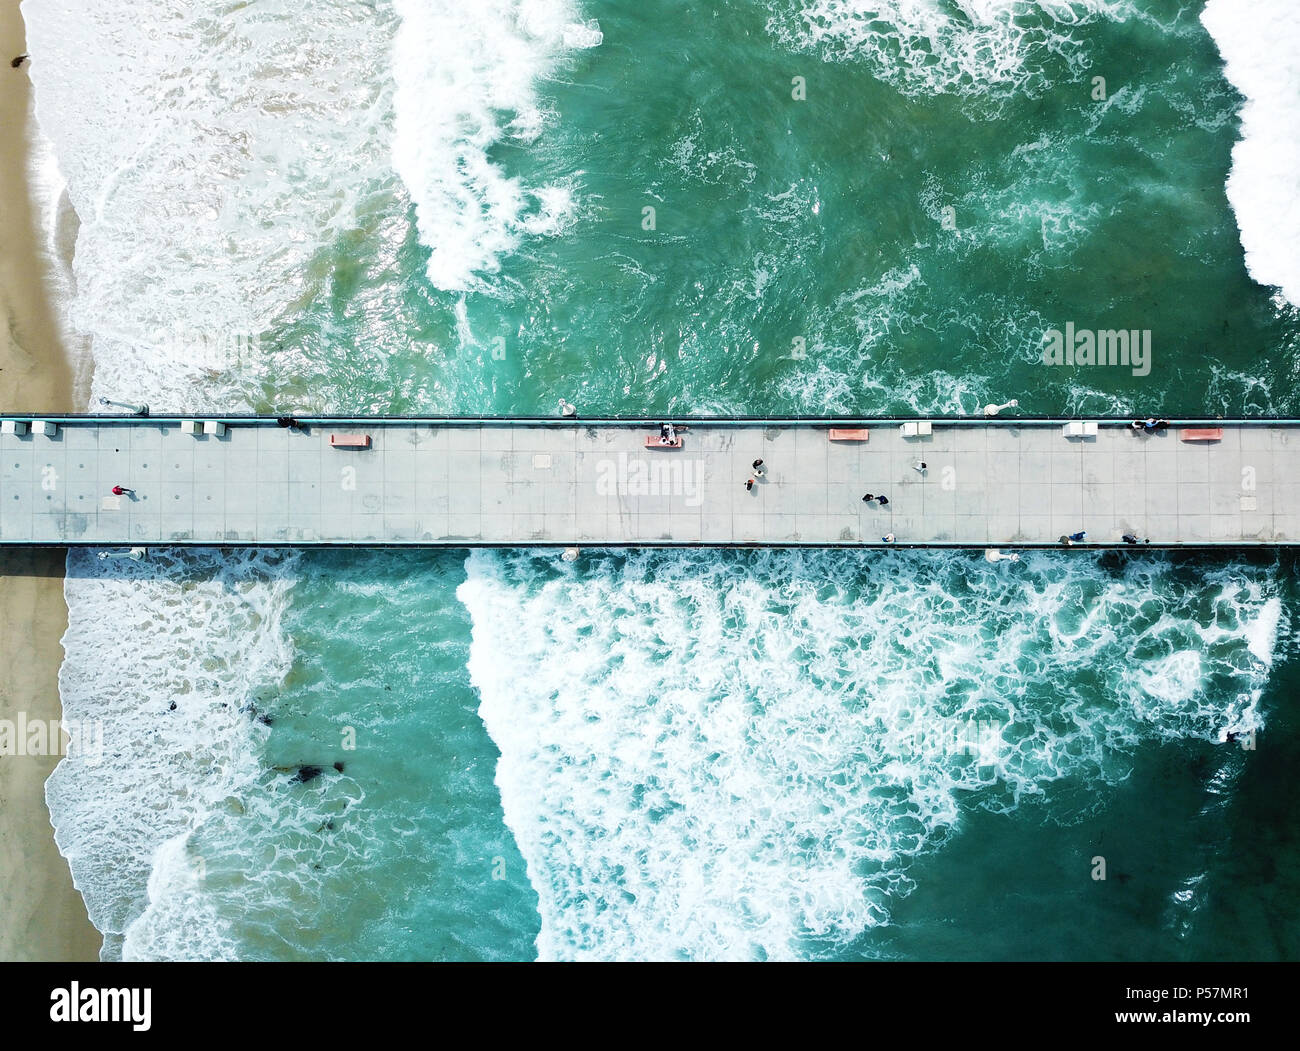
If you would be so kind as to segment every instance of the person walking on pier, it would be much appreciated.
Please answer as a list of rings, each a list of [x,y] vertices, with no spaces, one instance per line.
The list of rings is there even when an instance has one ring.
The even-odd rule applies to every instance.
[[[129,495],[134,497],[135,494],[134,490],[118,485],[114,485],[111,490],[112,494],[116,496]]]
[[[761,476],[764,472],[763,470],[764,462],[761,458],[753,461],[752,466],[756,476]]]
[[[752,491],[756,482],[756,478],[751,477],[745,482],[745,487],[747,491]]]
[[[926,462],[917,459],[912,465],[914,470],[923,475],[927,472],[928,466]]]
[[[1086,531],[1079,531],[1069,535],[1068,539],[1073,543],[1078,543],[1086,541]]]

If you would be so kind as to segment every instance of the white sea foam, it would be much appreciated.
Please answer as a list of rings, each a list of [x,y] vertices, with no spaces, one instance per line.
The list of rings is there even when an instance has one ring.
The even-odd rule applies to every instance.
[[[161,844],[154,853],[147,883],[148,906],[131,924],[122,943],[122,958],[129,961],[235,961],[239,959],[239,942],[232,926],[233,917],[220,914],[212,895],[205,893],[207,859],[190,849],[194,830],[188,829]]]
[[[1071,27],[1105,18],[1122,20],[1133,12],[1127,0],[957,0],[800,0],[779,5],[767,28],[789,46],[835,60],[864,61],[875,76],[909,95],[949,93],[994,98],[1013,92],[1039,95],[1053,83],[1046,59],[1054,56],[1071,74],[1082,70],[1087,59],[1071,35]]]
[[[702,144],[706,139],[704,114],[697,108],[683,123],[684,134],[668,148],[664,160],[680,174],[706,185],[724,184],[737,188],[749,185],[754,181],[758,170],[756,165],[743,156],[743,147],[733,141],[720,148],[711,149]]]
[[[1136,558],[1121,572],[1078,558],[1064,574],[1060,554],[1029,554],[1012,570],[972,557],[891,556],[883,567],[837,553],[767,552],[725,559],[701,552],[592,556],[575,566],[557,565],[549,554],[475,552],[458,593],[473,617],[470,674],[481,695],[481,716],[501,751],[497,774],[505,813],[540,899],[542,958],[772,958],[804,955],[853,940],[889,919],[891,902],[909,891],[908,860],[961,822],[963,801],[1005,812],[1067,777],[1103,784],[1126,777],[1131,757],[1148,742],[1220,736],[1259,727],[1257,704],[1278,626],[1279,604],[1267,572],[1231,567],[1180,577],[1160,558]]]
[[[295,909],[316,909],[339,893],[329,883],[331,876],[383,853],[386,844],[375,841],[383,832],[355,822],[333,824],[341,815],[364,799],[364,794],[350,778],[330,778],[328,791],[317,782],[305,787],[294,783],[291,773],[254,768],[254,763],[243,762],[224,799],[214,795],[184,830],[162,843],[154,853],[147,886],[147,906],[129,925],[122,946],[122,958],[137,961],[322,958],[312,945],[319,939],[328,942],[329,931],[302,930],[297,924],[282,922]]]
[[[74,264],[77,290],[71,320],[93,339],[95,394],[177,410],[220,404],[229,411],[244,402],[237,382],[254,377],[265,362],[242,361],[233,370],[193,360],[191,351],[163,337],[178,325],[190,333],[250,338],[268,331],[288,306],[307,294],[311,259],[353,224],[358,203],[401,188],[388,160],[392,84],[385,74],[396,19],[388,2],[369,5],[323,0],[306,20],[291,0],[268,0],[218,11],[189,0],[160,0],[147,9],[61,0],[29,0],[24,5],[40,125],[52,139],[81,225]]]
[[[183,857],[186,837],[213,812],[248,791],[262,773],[257,761],[261,728],[243,708],[256,692],[280,681],[291,662],[291,650],[279,623],[293,576],[293,560],[258,554],[235,560],[212,554],[171,555],[161,551],[144,563],[100,562],[92,552],[71,552],[65,590],[70,615],[59,682],[64,714],[70,720],[100,720],[104,723],[105,754],[95,765],[72,757],[61,762],[48,781],[46,793],[58,841],[111,957],[147,905],[146,889],[158,861]],[[196,932],[191,925],[186,932],[199,944],[216,932]]]
[[[461,0],[394,0],[402,22],[394,43],[393,66],[397,87],[393,162],[414,201],[421,240],[431,251],[426,270],[430,282],[439,289],[460,291],[486,288],[485,277],[499,271],[501,257],[513,250],[524,236],[558,233],[575,213],[572,189],[556,184],[529,187],[509,175],[489,155],[502,142],[530,143],[542,135],[550,117],[538,94],[539,82],[555,73],[566,54],[601,44],[597,23],[581,21],[573,0],[483,0],[469,5]]]
[[[1246,636],[1251,654],[1265,667],[1271,668],[1274,660],[1274,654],[1282,616],[1282,606],[1279,598],[1274,597],[1265,604],[1258,617],[1246,626]]]
[[[1250,273],[1260,284],[1278,287],[1289,302],[1300,306],[1300,131],[1300,6],[1292,0],[1260,0],[1245,6],[1237,0],[1209,0],[1201,19],[1213,36],[1226,63],[1226,76],[1247,99],[1241,111],[1242,139],[1233,149],[1233,165],[1226,192],[1236,213]]]
[[[1006,397],[999,378],[967,368],[963,373],[930,368],[927,360],[907,357],[905,348],[923,331],[932,342],[959,340],[967,347],[984,347],[991,374],[1018,359],[1041,362],[1041,333],[1048,326],[1038,314],[991,293],[948,304],[937,300],[926,279],[930,264],[910,263],[867,278],[861,288],[839,295],[826,311],[814,311],[804,361],[780,379],[782,398],[802,411],[845,414],[866,411],[907,411],[919,414],[977,415],[987,403]],[[941,198],[927,188],[923,204],[941,218]],[[847,347],[826,333],[844,332],[850,325],[857,336]]]
[[[311,263],[356,222],[359,207],[407,209],[389,158],[393,99],[389,61],[397,18],[391,4],[322,0],[305,20],[298,4],[278,0],[217,10],[191,0],[160,0],[146,8],[52,0],[28,0],[24,5],[41,128],[49,135],[79,218],[72,322],[93,341],[94,395],[150,403],[154,410],[239,409],[269,363],[255,354],[231,362],[195,362],[184,342],[162,337],[179,330],[211,339],[260,336],[312,294],[323,270]],[[68,717],[104,719],[110,760],[93,769],[65,760],[51,778],[47,795],[58,838],[96,926],[106,934],[106,954],[205,956],[230,954],[230,939],[185,891],[193,875],[183,870],[195,829],[255,779],[256,728],[236,710],[252,689],[281,672],[288,644],[277,625],[287,583],[259,554],[159,557],[139,566],[72,555],[66,588],[70,619],[60,690]],[[404,224],[386,233],[399,245]]]
[[[58,0],[30,0],[24,4],[41,125],[50,136],[81,224],[76,251],[72,323],[93,340],[94,395],[149,403],[155,411],[246,408],[270,362],[254,353],[215,369],[193,358],[176,331],[211,339],[261,336],[315,295],[325,269],[315,261],[356,224],[359,211],[400,214],[404,222],[382,224],[393,249],[405,240],[407,206],[393,157],[394,89],[391,73],[398,14],[390,2],[321,1],[306,20],[298,4],[275,0],[217,10],[191,0],[162,0],[146,9]],[[68,716],[104,719],[111,759],[93,770],[68,760],[51,777],[48,797],[57,836],[111,957],[228,957],[234,943],[194,881],[195,837],[231,804],[250,805],[259,737],[238,706],[254,688],[282,673],[289,644],[277,625],[287,583],[259,554],[234,553],[159,558],[138,566],[73,555],[66,587],[70,616],[61,691]],[[546,114],[523,104],[533,78],[553,69],[555,55],[599,43],[597,26],[579,21],[567,5],[529,1],[470,7],[445,2],[415,16],[458,18],[464,35],[402,64],[410,119],[437,109],[424,92],[452,62],[477,53],[484,65],[454,87],[470,115],[512,113],[508,134],[525,141],[541,132]],[[561,228],[570,207],[566,186],[543,186],[510,215],[510,234],[543,234]],[[438,177],[466,185],[453,157],[450,170],[434,164],[414,181],[428,195]],[[488,123],[459,144],[461,160],[487,159]],[[469,266],[497,251],[490,223],[482,231],[486,254],[467,256]],[[426,160],[446,143],[425,141]]]

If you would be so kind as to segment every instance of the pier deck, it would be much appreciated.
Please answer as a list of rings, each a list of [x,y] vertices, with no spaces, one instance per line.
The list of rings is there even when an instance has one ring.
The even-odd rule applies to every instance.
[[[182,545],[357,546],[575,545],[580,546],[879,545],[892,533],[898,545],[973,547],[1055,544],[1061,535],[1086,530],[1089,544],[1118,544],[1126,531],[1157,545],[1273,546],[1300,543],[1300,423],[1292,421],[1187,421],[1156,435],[1133,434],[1122,421],[1100,421],[1095,438],[1066,439],[1062,420],[934,420],[928,437],[904,438],[900,420],[688,421],[683,449],[663,450],[644,446],[658,424],[605,420],[309,420],[307,433],[282,429],[266,418],[227,418],[221,436],[187,434],[177,418],[48,418],[57,421],[56,434],[0,434],[0,545],[117,546]],[[1222,440],[1196,443],[1179,440],[1181,427],[1223,427]],[[830,441],[830,428],[867,428],[867,441]],[[331,435],[370,435],[369,446],[331,445]],[[757,457],[767,468],[751,492],[743,486]],[[861,502],[866,492],[889,496],[887,509]],[[135,492],[113,498],[114,484]],[[929,466],[924,475],[912,468],[918,458]]]

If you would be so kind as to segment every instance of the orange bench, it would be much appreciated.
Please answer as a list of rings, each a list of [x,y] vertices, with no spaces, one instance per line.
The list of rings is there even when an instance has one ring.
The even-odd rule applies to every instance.
[[[371,436],[367,434],[330,434],[330,443],[332,447],[353,448],[369,448],[371,444]]]
[[[1185,428],[1180,431],[1180,439],[1184,442],[1209,441],[1218,441],[1223,439],[1223,428],[1217,427],[1215,428]]]
[[[649,435],[645,437],[645,448],[674,449],[679,449],[683,447],[683,439],[679,436],[669,443],[664,443],[658,435]]]
[[[869,431],[865,428],[831,428],[828,436],[830,441],[869,441]]]

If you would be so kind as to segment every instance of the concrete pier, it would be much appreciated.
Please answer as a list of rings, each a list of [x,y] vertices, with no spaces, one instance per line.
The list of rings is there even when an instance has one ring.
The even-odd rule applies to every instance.
[[[54,426],[42,429],[32,417],[6,417],[20,424],[0,432],[0,546],[262,545],[271,546],[839,546],[899,546],[1004,547],[1056,545],[1060,536],[1086,530],[1088,544],[1119,545],[1126,532],[1159,546],[1273,546],[1300,543],[1300,421],[1178,421],[1158,435],[1134,434],[1124,421],[1096,420],[1095,436],[1067,437],[1070,420],[932,419],[928,436],[904,437],[905,420],[685,420],[682,449],[646,448],[645,437],[658,435],[658,421],[597,420],[339,419],[306,421],[306,432],[285,430],[266,417],[219,417],[207,428],[176,419],[46,417]],[[1181,430],[1196,427],[1223,428],[1219,441],[1183,441]],[[867,441],[831,441],[831,428],[866,428]],[[336,447],[330,436],[368,435],[369,447]],[[759,457],[766,463],[752,490],[744,488]],[[867,492],[888,497],[887,508],[861,501]]]

